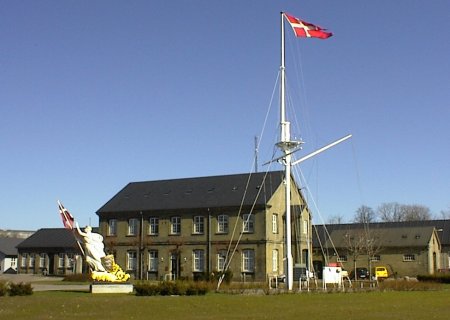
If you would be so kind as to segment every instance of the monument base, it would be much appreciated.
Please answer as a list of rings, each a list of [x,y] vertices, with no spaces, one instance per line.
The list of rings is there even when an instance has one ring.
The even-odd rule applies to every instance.
[[[133,292],[133,285],[128,283],[94,283],[90,285],[90,292],[93,293],[123,293],[128,294]]]

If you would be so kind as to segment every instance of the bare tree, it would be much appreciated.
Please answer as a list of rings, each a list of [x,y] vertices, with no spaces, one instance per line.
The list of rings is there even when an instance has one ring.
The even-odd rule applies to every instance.
[[[344,219],[344,217],[343,216],[338,214],[339,215],[335,215],[329,218],[328,223],[331,224],[342,224]]]
[[[413,204],[415,205],[408,205],[400,204],[396,202],[382,203],[377,209],[377,214],[381,221],[386,222],[391,222],[414,221],[418,221],[431,220],[432,216],[428,207],[421,205]]]
[[[363,205],[357,209],[353,221],[356,223],[361,223],[366,224],[370,223],[375,222],[376,218],[374,210],[367,206]]]
[[[348,255],[352,257],[353,263],[353,269],[355,273],[356,278],[356,270],[358,257],[364,253],[365,241],[365,234],[364,230],[348,230],[344,235],[344,241]]]
[[[391,202],[389,203],[382,203],[377,209],[377,214],[381,221],[384,222],[398,222],[403,221],[403,216],[402,205],[396,202]]]
[[[365,251],[367,254],[368,259],[368,263],[369,275],[372,276],[372,261],[374,261],[375,256],[381,252],[381,235],[378,230],[375,230],[367,228],[365,228]]]
[[[357,279],[357,271],[356,273],[357,262],[361,256],[367,256],[367,266],[369,271],[369,275],[372,275],[372,262],[375,258],[382,250],[381,243],[382,236],[379,230],[369,229],[370,224],[365,224],[363,228],[357,229],[350,229],[346,231],[342,234],[343,245],[345,248],[348,259],[353,259],[353,276],[356,281]]]
[[[369,224],[365,224],[363,228],[359,229],[350,229],[346,231],[343,235],[343,240],[348,257],[353,259],[353,265],[354,275],[356,280],[357,275],[356,274],[357,262],[359,257],[365,255],[367,256],[367,265],[370,275],[372,275],[371,269],[373,261],[377,254],[381,253],[381,240],[382,236],[378,230],[374,230],[369,228]]]
[[[441,210],[440,214],[440,218],[443,219],[450,219],[450,205],[447,210]]]
[[[403,221],[420,221],[431,220],[431,215],[430,210],[427,206],[420,205],[414,204],[416,205],[402,205],[402,209]]]

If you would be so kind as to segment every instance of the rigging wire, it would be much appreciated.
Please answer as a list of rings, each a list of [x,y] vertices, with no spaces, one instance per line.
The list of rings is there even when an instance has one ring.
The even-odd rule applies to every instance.
[[[277,75],[272,92],[270,100],[265,117],[262,129],[261,130],[260,137],[257,147],[259,150],[261,142],[263,140],[263,136],[266,128],[269,115],[272,107],[276,89],[278,86],[278,84],[280,76],[280,72],[278,72]]]
[[[242,199],[240,205],[238,212],[237,218],[233,228],[232,234],[228,245],[224,263],[223,273],[219,279],[217,289],[218,290],[225,276],[225,274],[231,264],[233,258],[241,239],[243,235],[242,231],[239,236],[233,249],[232,248],[233,240],[236,234],[236,231],[239,224],[240,218],[242,212],[243,204],[245,199],[252,174],[251,169],[250,171]],[[259,149],[266,128],[267,122],[273,102],[280,75],[279,71],[273,88],[272,93],[260,135],[260,138],[257,144],[257,149]],[[248,224],[249,221],[253,212],[254,207],[259,196],[263,188],[260,188],[258,191],[253,203],[251,209],[245,222],[243,223]],[[265,173],[262,184],[263,185],[265,184],[265,180],[269,171],[271,166],[269,165]],[[255,164],[256,158],[254,158],[251,167],[253,168]],[[272,159],[274,158],[275,152],[272,153]]]
[[[300,174],[301,179],[300,180],[309,194],[310,200],[314,206],[315,210],[317,213],[324,226],[325,231],[328,238],[329,239],[332,246],[333,250],[337,257],[339,257],[337,250],[332,239],[328,230],[325,226],[325,223],[323,217],[319,208],[312,194],[308,184],[303,174],[302,170],[295,166],[294,171],[298,176],[298,171]],[[323,247],[321,247],[321,248],[325,258],[327,256],[324,254]]]
[[[265,130],[273,101],[276,89],[279,79],[280,73],[279,75],[279,71],[273,88],[271,97],[270,102],[268,106],[265,118],[262,129],[260,133],[260,138],[257,145],[257,149],[261,148],[260,147],[261,142],[264,135]],[[248,187],[251,178],[251,174],[250,172],[247,182],[243,197],[241,201],[241,202],[238,214],[238,218],[239,218],[241,213],[241,211]],[[235,234],[239,219],[237,219],[237,220],[234,226],[232,234],[230,239],[230,243],[227,251],[227,255],[225,260],[227,260],[228,255],[231,247],[231,244]],[[251,166],[253,168],[256,160],[255,158]]]
[[[222,282],[225,276],[225,274],[231,264],[233,256],[236,252],[242,237],[245,233],[243,227],[236,242],[233,249],[231,249],[232,245],[233,239],[236,233],[237,227],[239,224],[240,219],[239,218],[241,214],[245,198],[250,180],[252,174],[250,172],[246,187],[240,206],[237,217],[230,240],[225,259],[225,263],[223,273],[219,279],[217,287],[217,291],[219,289]],[[263,189],[265,190],[265,188],[261,186],[256,194],[246,220],[243,223],[243,225],[248,225],[249,222],[252,215],[258,199]],[[268,174],[270,167],[270,165],[264,175],[263,180],[261,185],[265,185],[266,178]]]
[[[301,110],[303,111],[302,122],[303,126],[305,126],[305,130],[300,130],[299,122],[295,112],[293,112],[293,118],[295,123],[299,129],[299,132],[306,132],[307,136],[313,137],[309,112],[306,86],[303,69],[302,54],[299,41],[295,41],[293,42],[288,42],[289,46],[289,51],[292,55],[292,60],[296,71],[295,76],[296,75],[300,90],[303,89],[299,98]],[[324,227],[327,238],[329,239],[335,254],[339,257],[339,255],[324,221],[324,219],[318,207],[318,199],[314,197],[302,171],[297,167],[295,167],[295,172],[298,169],[301,173],[302,179],[301,179],[306,187],[309,197],[308,197],[314,206]],[[354,143],[352,142],[353,157],[357,174],[357,178],[358,188],[361,198],[363,198],[363,193],[361,185],[361,179],[359,172]],[[316,178],[316,182],[315,184],[317,189],[316,196],[319,194],[318,164],[318,160],[314,158],[314,162],[308,177],[312,173],[315,167]],[[294,110],[293,106],[295,105],[292,100],[292,93],[297,93],[297,91],[291,89],[287,81],[287,91],[288,95],[287,100],[289,103],[290,110]],[[317,234],[317,236],[323,255],[327,261],[328,258],[321,243],[321,237]],[[312,146],[316,148],[318,140],[316,131],[315,136]],[[317,228],[314,227],[317,232]]]
[[[241,203],[239,209],[236,221],[234,225],[232,234],[228,245],[224,263],[223,273],[218,282],[217,289],[220,287],[226,272],[229,268],[244,233],[242,229],[236,241],[234,239],[237,233],[237,229],[240,222],[240,217],[243,209],[245,197],[246,197],[252,173],[250,172],[246,185]],[[297,54],[293,54],[293,59],[297,72],[297,82],[303,84],[298,87],[303,89],[303,94],[299,95],[300,105],[304,114],[303,121],[305,125],[307,136],[312,136],[311,132],[310,117],[307,106],[308,106],[305,81],[304,80],[303,65],[302,63],[299,42],[295,40]],[[318,215],[321,220],[328,238],[333,248],[335,254],[339,257],[338,253],[328,230],[325,225],[325,222],[302,171],[298,168],[294,173],[299,171],[301,176],[300,180],[307,190],[307,194],[311,200]],[[267,122],[273,101],[277,85],[279,81],[280,73],[279,71],[274,86],[264,121],[263,127],[261,131],[260,138],[257,144],[257,149],[259,149],[261,144],[262,138],[266,129]],[[296,93],[288,86],[286,86],[287,99],[289,111],[291,110],[295,124],[301,135],[301,128],[295,111],[294,104],[291,93]],[[244,224],[248,224],[252,215],[258,198],[263,188],[260,188],[258,191]],[[324,249],[316,227],[314,227],[315,232],[321,248],[323,256],[325,257],[325,263],[329,257],[324,253]],[[269,165],[264,175],[262,185],[264,185],[266,178],[271,166]],[[362,196],[362,190],[360,181],[359,170],[357,176],[360,193]],[[274,146],[271,160],[275,158],[277,148]],[[294,225],[295,231],[299,234],[300,226]],[[310,222],[312,219],[312,214],[307,203],[306,205],[310,213]],[[355,165],[357,167],[355,150],[354,152]],[[256,160],[255,158],[251,167],[253,168]],[[314,142],[317,144],[317,137]],[[233,241],[235,243],[233,248]]]
[[[313,132],[311,124],[311,119],[308,106],[309,106],[308,100],[307,89],[303,69],[303,63],[301,47],[300,48],[301,41],[295,41],[298,39],[293,39],[289,38],[287,42],[289,51],[292,57],[293,58],[288,61],[292,61],[295,67],[288,70],[294,69],[296,72],[294,73],[297,85],[295,86],[295,90],[289,86],[290,81],[286,81],[287,85],[288,98],[290,98],[291,108],[294,111],[294,104],[291,97],[295,96],[298,100],[298,105],[302,114],[302,126],[300,126],[300,122],[297,117],[295,112],[293,112],[293,118],[300,135],[304,132],[306,136],[311,136],[312,131]],[[288,75],[287,73],[287,80],[289,80]]]
[[[286,75],[286,88],[288,105],[289,109],[292,113],[294,123],[299,133],[301,138],[310,138],[304,141],[306,143],[313,149],[317,148],[319,140],[317,131],[312,128],[311,121],[310,108],[308,100],[307,87],[304,74],[303,61],[303,56],[301,48],[302,42],[295,39],[289,38],[287,42],[289,51],[292,57],[288,60],[293,62],[294,68],[288,69],[290,70],[294,69],[295,80],[294,82],[298,84],[293,88],[290,85],[291,81],[289,81],[289,74]],[[317,176],[318,168],[317,170],[318,162],[317,158],[314,158],[307,174],[308,178],[314,174]],[[300,106],[300,112],[302,116],[301,126],[294,106]],[[293,97],[297,98],[299,103],[295,103]],[[318,188],[317,178],[316,181],[316,188]]]

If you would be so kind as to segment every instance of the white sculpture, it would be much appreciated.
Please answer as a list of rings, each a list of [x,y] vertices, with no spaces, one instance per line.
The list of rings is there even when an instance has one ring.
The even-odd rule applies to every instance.
[[[76,223],[76,229],[78,234],[83,240],[85,248],[85,253],[86,261],[89,265],[92,271],[102,272],[106,272],[101,260],[103,258],[106,256],[104,249],[103,238],[100,234],[92,232],[92,227],[86,226],[84,230],[85,232],[81,231],[77,222]]]
[[[122,270],[120,266],[115,263],[114,255],[106,255],[104,251],[104,244],[102,235],[92,232],[92,226],[86,226],[83,232],[81,231],[78,224],[75,219],[62,204],[58,201],[59,210],[65,228],[72,231],[76,239],[81,252],[82,252],[90,268],[90,273],[91,279],[95,281],[114,282],[126,282],[130,277],[130,275]],[[79,240],[82,240],[85,249],[80,245]]]

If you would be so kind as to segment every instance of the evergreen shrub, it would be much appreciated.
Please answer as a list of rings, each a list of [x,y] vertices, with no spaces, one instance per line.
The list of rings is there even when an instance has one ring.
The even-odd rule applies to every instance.
[[[133,285],[137,296],[150,296],[159,295],[160,293],[160,286],[157,284],[153,284],[144,282]]]
[[[433,275],[421,275],[417,276],[417,279],[422,282],[432,282],[449,284],[450,282],[450,274],[435,274]]]
[[[134,288],[137,296],[150,296],[159,295],[163,296],[176,295],[205,295],[209,290],[207,283],[203,282],[197,282],[175,281],[177,282],[169,281],[164,281],[157,284],[146,282],[141,282],[134,285]]]
[[[31,284],[29,283],[25,283],[22,282],[18,283],[11,283],[9,284],[8,293],[11,296],[20,296],[31,295],[33,294],[33,290]]]
[[[8,285],[6,281],[0,281],[0,296],[5,296],[7,294],[8,290]]]

